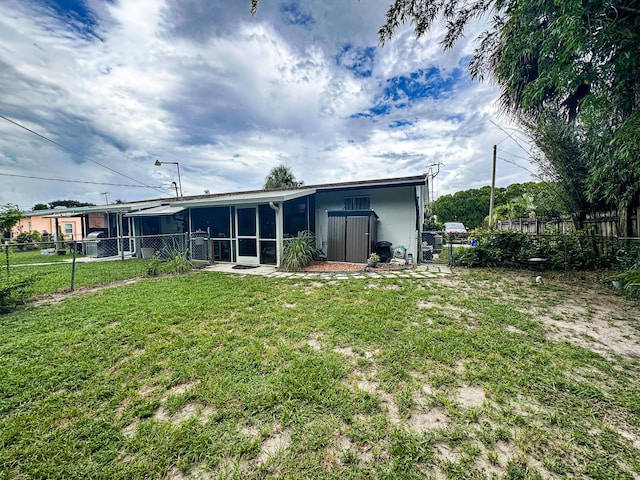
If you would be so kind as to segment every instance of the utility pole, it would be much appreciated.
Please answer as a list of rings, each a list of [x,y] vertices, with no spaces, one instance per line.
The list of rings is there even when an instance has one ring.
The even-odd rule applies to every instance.
[[[102,193],[105,197],[105,204],[106,204],[110,203],[108,201],[108,193],[110,192],[102,192]]]
[[[445,164],[438,162],[427,166],[428,171],[427,172],[427,203],[429,218],[431,218],[433,213],[432,210],[432,206],[434,199],[434,181],[438,174],[439,174],[440,166]],[[438,167],[434,174],[433,167]]]
[[[493,224],[494,205],[495,193],[495,185],[496,167],[497,145],[493,145],[493,159],[492,172],[491,193],[490,198],[489,221],[489,228],[492,228]]]

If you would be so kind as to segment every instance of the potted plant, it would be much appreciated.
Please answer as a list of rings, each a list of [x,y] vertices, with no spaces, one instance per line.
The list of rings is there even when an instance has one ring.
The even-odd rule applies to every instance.
[[[380,261],[380,258],[378,254],[374,252],[372,252],[369,257],[367,261],[367,265],[370,267],[376,267],[378,262]]]

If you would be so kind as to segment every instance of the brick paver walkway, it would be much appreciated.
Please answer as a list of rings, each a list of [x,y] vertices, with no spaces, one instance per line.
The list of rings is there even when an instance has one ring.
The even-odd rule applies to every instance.
[[[233,269],[234,264],[216,264],[206,267],[206,270],[249,275],[261,275],[274,278],[304,278],[327,279],[343,280],[356,279],[360,280],[386,278],[416,279],[437,278],[451,274],[451,270],[448,265],[430,264],[422,264],[410,269],[388,271],[378,270],[351,272],[286,272],[277,270],[275,267],[263,266],[247,269]]]

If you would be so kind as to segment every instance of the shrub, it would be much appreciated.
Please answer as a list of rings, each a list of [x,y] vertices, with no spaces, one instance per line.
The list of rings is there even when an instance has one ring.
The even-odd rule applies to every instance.
[[[16,248],[21,251],[35,250],[39,247],[35,243],[41,241],[40,233],[37,231],[26,231],[28,232],[23,232],[16,236],[15,240],[17,244]]]
[[[187,272],[193,269],[193,264],[188,258],[188,251],[181,251],[177,249],[171,249],[168,253],[168,259],[162,266],[162,271],[169,273],[177,273],[182,274]]]
[[[640,298],[640,268],[636,267],[628,270],[613,278],[621,283],[620,288],[622,289],[622,293],[626,296],[637,299]]]
[[[165,248],[162,253],[158,251],[156,251],[147,268],[147,275],[152,276],[156,276],[160,273],[174,273],[183,274],[193,269],[193,264],[188,258],[188,251],[183,252],[176,248]]]
[[[291,271],[299,271],[308,265],[312,260],[318,256],[319,251],[315,246],[315,236],[312,232],[306,231],[300,231],[297,237],[290,239],[286,239],[284,245],[281,265],[284,270]]]
[[[8,313],[24,303],[31,297],[32,289],[31,289],[34,279],[31,277],[25,277],[23,278],[12,278],[0,280],[0,314]]]
[[[160,256],[159,252],[155,252],[155,253],[148,265],[147,270],[147,275],[150,276],[156,276],[159,274],[159,270],[161,265],[164,261]]]
[[[503,267],[517,267],[522,265],[526,260],[531,257],[535,249],[531,236],[521,232],[512,232],[478,231],[475,235],[476,243],[475,247],[465,250],[464,253],[457,257],[456,263],[472,267],[476,266]]]
[[[587,235],[586,231],[582,230],[566,234],[555,231],[545,235],[530,235],[521,232],[503,231],[480,231],[475,234],[476,246],[467,250],[456,259],[456,263],[472,267],[478,266],[499,267],[519,267],[526,266],[530,257],[546,258],[545,267],[554,270],[581,270],[611,267],[617,263],[614,244],[610,245],[598,237]]]

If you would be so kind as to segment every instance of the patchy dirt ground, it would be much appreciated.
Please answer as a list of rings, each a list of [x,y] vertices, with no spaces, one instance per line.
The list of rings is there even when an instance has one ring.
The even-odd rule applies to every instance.
[[[112,282],[107,284],[90,287],[86,287],[64,292],[43,295],[36,298],[30,305],[39,306],[45,304],[54,304],[59,303],[63,300],[72,296],[95,292],[110,288],[112,288],[135,283],[143,279],[141,276],[137,278],[129,279]]]

